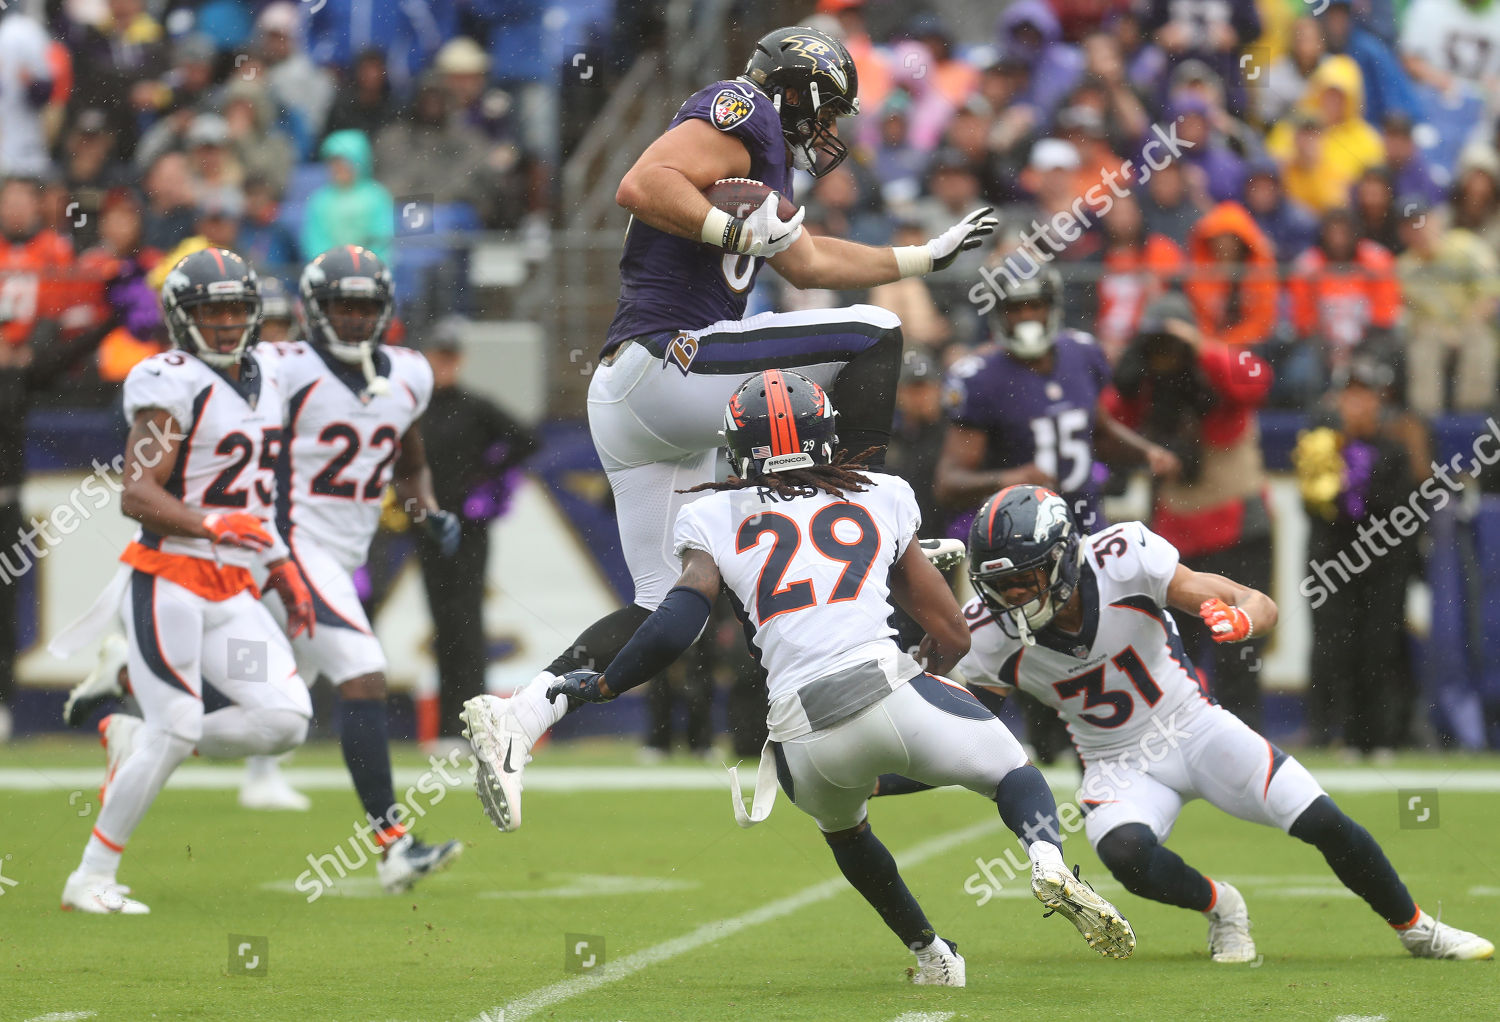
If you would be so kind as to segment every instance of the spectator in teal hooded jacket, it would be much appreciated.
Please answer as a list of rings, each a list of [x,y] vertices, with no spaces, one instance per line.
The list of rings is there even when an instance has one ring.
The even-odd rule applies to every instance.
[[[313,192],[308,201],[300,240],[303,258],[310,259],[334,246],[348,244],[363,245],[387,261],[391,259],[390,246],[394,231],[394,201],[389,191],[371,177],[372,151],[366,135],[358,130],[344,130],[328,135],[320,149],[320,155],[329,168],[330,181]]]

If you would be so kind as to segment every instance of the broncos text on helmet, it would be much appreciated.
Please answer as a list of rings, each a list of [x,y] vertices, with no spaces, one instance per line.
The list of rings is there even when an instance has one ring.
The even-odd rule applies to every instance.
[[[739,478],[750,479],[772,473],[832,463],[837,438],[835,430],[836,411],[819,384],[793,371],[767,370],[748,378],[736,391],[726,409],[723,432],[732,465]]]

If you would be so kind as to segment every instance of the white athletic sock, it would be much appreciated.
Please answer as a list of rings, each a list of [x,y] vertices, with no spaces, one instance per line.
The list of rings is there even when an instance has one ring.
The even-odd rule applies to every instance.
[[[120,766],[108,788],[108,795],[79,866],[84,872],[114,875],[124,846],[173,771],[192,752],[192,743],[146,724],[135,737],[133,750]]]
[[[560,695],[550,702],[546,697],[547,688],[561,679],[544,670],[524,688],[514,694],[509,701],[511,708],[533,744],[567,713],[567,696]]]
[[[246,767],[245,782],[264,780],[275,776],[279,771],[279,762],[284,757],[265,755],[254,755],[246,758]]]
[[[1066,870],[1066,866],[1060,848],[1049,841],[1038,841],[1032,843],[1028,848],[1028,856],[1034,864],[1046,864],[1059,866]]]

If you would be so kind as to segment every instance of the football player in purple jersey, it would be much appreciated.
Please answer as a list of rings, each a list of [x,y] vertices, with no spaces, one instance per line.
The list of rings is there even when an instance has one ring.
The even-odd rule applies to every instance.
[[[481,795],[492,796],[504,830],[520,826],[521,771],[531,747],[566,711],[565,699],[548,700],[546,690],[567,672],[586,667],[602,670],[663,598],[679,573],[669,534],[680,507],[700,495],[682,492],[713,479],[723,408],[744,378],[769,368],[795,370],[818,383],[844,411],[839,458],[867,454],[865,466],[879,471],[890,435],[903,346],[899,318],[870,305],[743,318],[747,296],[764,261],[797,288],[860,289],[946,268],[962,252],[980,246],[997,226],[988,208],[976,210],[923,246],[873,247],[802,231],[803,209],[781,220],[775,194],[740,218],[716,208],[703,194],[715,181],[752,178],[790,199],[794,166],[821,178],[846,158],[836,120],[858,112],[857,69],[843,44],[819,30],[789,26],[762,37],[741,76],[712,83],[686,99],[665,132],[647,148],[618,185],[617,203],[630,213],[620,265],[621,296],[588,392],[590,432],[613,489],[622,544],[635,584],[634,602],[592,624],[528,686],[507,701],[484,695],[468,702],[464,715],[477,748],[504,750],[489,763],[481,751]]]

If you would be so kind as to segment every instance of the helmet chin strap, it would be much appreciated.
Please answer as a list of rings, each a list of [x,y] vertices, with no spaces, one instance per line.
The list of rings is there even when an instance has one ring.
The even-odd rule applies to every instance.
[[[389,380],[376,372],[373,357],[374,345],[370,344],[361,345],[360,356],[360,362],[362,370],[366,379],[368,392],[377,396],[387,394],[390,389]]]
[[[1036,640],[1028,622],[1025,612],[1019,608],[1011,611],[1011,616],[1017,627],[1018,634],[1025,646],[1036,646]]]

